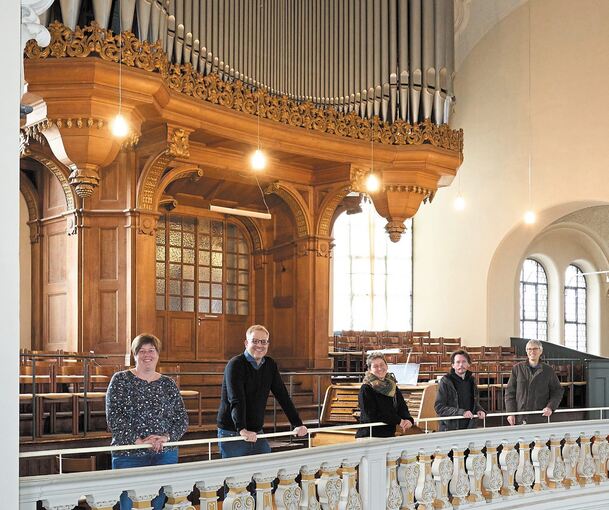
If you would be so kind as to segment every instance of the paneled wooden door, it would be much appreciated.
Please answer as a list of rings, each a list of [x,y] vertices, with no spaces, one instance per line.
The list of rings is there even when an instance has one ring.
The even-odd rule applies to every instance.
[[[165,338],[163,353],[165,358],[178,361],[197,360],[225,360],[239,351],[239,339],[243,337],[249,322],[250,312],[250,266],[251,250],[242,228],[232,221],[202,217],[189,217],[172,215],[160,219],[157,232],[156,271],[156,302],[158,331]]]

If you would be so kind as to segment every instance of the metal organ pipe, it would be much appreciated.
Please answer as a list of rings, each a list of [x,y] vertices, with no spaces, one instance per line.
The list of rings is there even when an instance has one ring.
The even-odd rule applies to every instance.
[[[178,65],[189,63],[202,74],[218,73],[223,80],[240,80],[249,85],[299,101],[310,101],[319,106],[328,106],[343,112],[355,112],[366,119],[376,115],[389,122],[401,119],[414,124],[429,119],[437,124],[448,123],[454,101],[454,0],[92,0],[92,19],[86,2],[79,0],[55,0],[56,6],[40,16],[45,25],[53,22],[56,13],[67,27],[74,29],[79,20],[89,23],[94,20],[103,28],[117,27],[117,12],[119,1],[122,29],[136,33],[141,40],[159,41],[171,62]]]

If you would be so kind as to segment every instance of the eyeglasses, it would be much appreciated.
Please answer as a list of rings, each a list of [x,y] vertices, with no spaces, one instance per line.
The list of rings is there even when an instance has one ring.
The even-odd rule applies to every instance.
[[[267,345],[270,343],[269,340],[265,339],[251,339],[250,342],[255,345]]]
[[[537,351],[541,349],[538,347],[534,347],[532,348],[526,348],[526,350],[527,352],[532,351]]]

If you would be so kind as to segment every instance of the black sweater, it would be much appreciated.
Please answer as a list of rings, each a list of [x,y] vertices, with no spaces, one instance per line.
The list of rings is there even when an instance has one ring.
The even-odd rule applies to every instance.
[[[372,437],[392,437],[395,435],[396,427],[402,419],[406,419],[410,421],[414,424],[414,420],[410,414],[407,405],[399,388],[396,388],[396,392],[395,397],[390,397],[382,394],[376,391],[368,384],[362,384],[359,394],[358,399],[360,411],[360,423],[385,422],[386,426],[377,426],[372,428]],[[359,428],[355,437],[366,437],[370,436],[370,428]]]
[[[290,398],[274,360],[267,356],[264,363],[256,370],[246,358],[243,353],[231,359],[225,368],[222,386],[221,401],[217,417],[217,426],[222,429],[237,432],[243,429],[256,432],[260,431],[264,425],[265,410],[270,390],[279,403],[293,426],[301,426],[302,422]]]

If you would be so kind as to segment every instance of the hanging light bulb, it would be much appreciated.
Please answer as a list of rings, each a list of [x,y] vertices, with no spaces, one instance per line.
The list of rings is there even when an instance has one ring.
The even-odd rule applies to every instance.
[[[265,169],[267,164],[267,160],[265,155],[263,151],[258,148],[254,152],[251,156],[250,161],[251,166],[253,170],[260,171]]]
[[[118,138],[123,138],[127,136],[129,132],[129,126],[126,120],[123,115],[119,113],[113,119],[110,124],[110,128],[113,135]]]
[[[380,188],[380,180],[378,176],[373,172],[370,172],[366,178],[365,183],[367,191],[372,193],[377,192]]]
[[[455,199],[454,202],[454,208],[458,211],[462,211],[466,208],[466,204],[465,200],[462,195],[459,194]]]
[[[529,210],[525,212],[524,217],[524,223],[530,225],[534,224],[536,221],[536,215],[534,211],[533,210]]]

